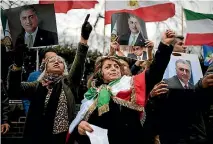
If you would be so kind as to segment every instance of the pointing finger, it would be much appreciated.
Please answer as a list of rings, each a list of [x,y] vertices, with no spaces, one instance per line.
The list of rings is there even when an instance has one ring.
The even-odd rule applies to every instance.
[[[84,23],[88,22],[89,16],[90,18],[90,14],[87,14],[87,15],[85,19]]]

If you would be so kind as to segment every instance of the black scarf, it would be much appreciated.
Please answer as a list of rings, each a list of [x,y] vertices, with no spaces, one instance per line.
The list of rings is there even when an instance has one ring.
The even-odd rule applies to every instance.
[[[49,101],[46,108],[44,109],[45,100],[48,92],[48,89],[45,87],[40,83],[39,83],[37,88],[33,96],[32,95],[32,99],[29,110],[25,126],[24,136],[25,142],[27,144],[36,144],[51,143],[55,116],[62,88],[62,84],[61,79],[60,81],[54,84],[53,87],[52,93],[51,93]]]

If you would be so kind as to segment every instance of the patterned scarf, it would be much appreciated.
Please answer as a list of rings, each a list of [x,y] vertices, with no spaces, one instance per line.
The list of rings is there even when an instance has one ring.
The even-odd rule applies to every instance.
[[[42,85],[44,86],[48,86],[49,87],[50,86],[51,88],[52,84],[54,84],[58,82],[62,79],[63,75],[56,74],[52,74],[46,73],[48,74],[45,74],[42,80]]]

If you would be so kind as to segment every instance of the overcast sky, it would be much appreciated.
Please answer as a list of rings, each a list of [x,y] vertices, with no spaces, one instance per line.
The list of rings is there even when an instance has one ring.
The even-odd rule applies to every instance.
[[[105,0],[98,0],[100,4],[96,4],[95,8],[87,10],[83,9],[74,9],[67,12],[67,14],[61,13],[57,13],[56,15],[57,29],[59,37],[59,41],[61,45],[65,43],[69,44],[76,43],[79,41],[80,37],[81,23],[82,24],[87,14],[90,13],[90,17],[89,21],[93,26],[97,18],[98,14],[104,15],[105,4]],[[156,43],[160,42],[160,37],[161,33],[169,27],[173,29],[179,34],[181,34],[181,6],[183,6],[188,9],[199,12],[204,13],[213,13],[213,1],[199,1],[195,0],[190,2],[191,1],[178,1],[170,0],[173,1],[176,5],[176,13],[175,17],[171,18],[166,21],[158,23],[146,23],[148,38]],[[100,18],[95,29],[92,32],[91,36],[89,40],[89,45],[91,49],[98,49],[103,52],[104,47],[109,48],[109,39],[111,26],[109,25],[106,26],[105,31],[104,28],[104,19]],[[35,1],[29,0],[25,0],[25,3],[34,4],[38,4],[38,0],[33,0]],[[8,8],[8,0],[3,0],[2,6],[6,9]],[[12,1],[17,1],[17,5],[13,5],[13,7],[17,7],[19,4],[19,6],[24,4],[19,0],[14,0]],[[105,34],[108,37],[104,37],[104,32]],[[185,22],[184,24],[184,28],[186,27]],[[185,34],[185,30],[184,29],[184,34]]]

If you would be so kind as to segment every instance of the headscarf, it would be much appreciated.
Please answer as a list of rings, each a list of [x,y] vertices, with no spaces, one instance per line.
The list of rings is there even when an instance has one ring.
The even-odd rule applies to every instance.
[[[67,66],[65,61],[62,57],[58,56],[52,56],[54,57],[49,57],[45,62],[43,65],[44,65],[44,69],[40,76],[39,75],[38,81],[40,81],[41,82],[43,86],[50,86],[48,85],[53,84],[59,81],[60,81],[63,76],[68,75],[68,73]],[[61,74],[48,73],[47,70],[47,66],[51,58],[52,60],[53,58],[57,58],[61,60],[63,62],[64,66],[64,72]]]

